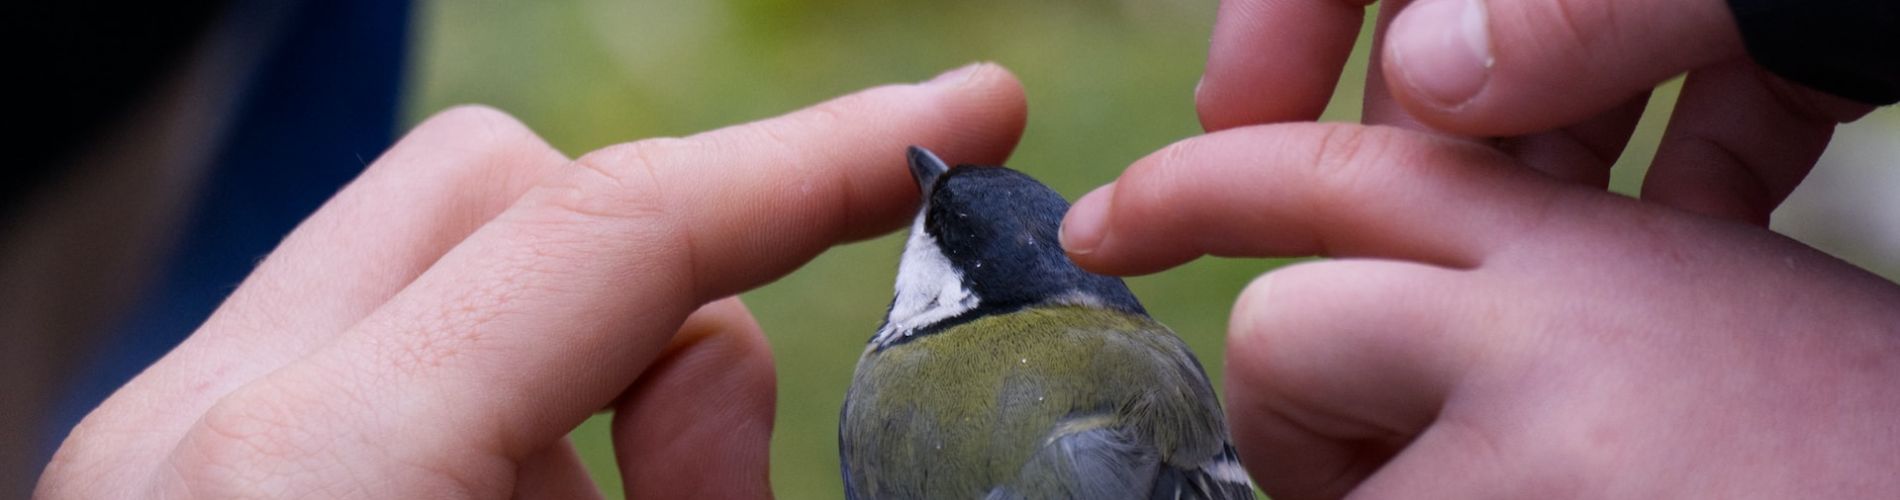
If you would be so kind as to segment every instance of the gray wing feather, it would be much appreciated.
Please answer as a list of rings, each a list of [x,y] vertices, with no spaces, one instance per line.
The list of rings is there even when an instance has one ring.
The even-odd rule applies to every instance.
[[[1225,445],[1221,454],[1199,467],[1191,468],[1165,467],[1157,478],[1149,500],[1177,500],[1186,499],[1227,500],[1255,498],[1251,483],[1246,480],[1235,449],[1230,445]]]
[[[1253,490],[1240,471],[1237,454],[1231,446],[1223,446],[1222,452],[1199,467],[1183,468],[1163,463],[1152,447],[1136,444],[1137,440],[1125,428],[1101,427],[1059,436],[1041,449],[1024,467],[1016,483],[997,487],[985,497],[990,500],[1032,499],[1225,500],[1254,499]]]
[[[1119,499],[1139,500],[1155,479],[1160,461],[1152,448],[1135,444],[1133,437],[1125,429],[1103,427],[1065,434],[1055,438],[1040,449],[1022,469],[1017,482],[994,489],[986,498],[993,499],[1029,499],[1062,498],[1114,500]]]

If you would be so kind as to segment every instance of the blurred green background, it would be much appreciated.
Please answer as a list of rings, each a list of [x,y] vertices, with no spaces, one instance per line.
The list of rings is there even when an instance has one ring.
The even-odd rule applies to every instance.
[[[483,0],[422,2],[406,118],[410,123],[457,103],[486,103],[512,113],[569,155],[636,138],[679,135],[769,116],[881,82],[917,81],[971,61],[994,60],[1015,71],[1027,88],[1031,111],[1026,133],[1010,165],[1036,176],[1072,199],[1114,178],[1125,165],[1167,144],[1199,133],[1190,95],[1201,72],[1215,0],[897,2],[873,0],[708,0],[671,2],[584,0],[517,2]],[[834,248],[800,271],[744,297],[768,332],[778,361],[779,403],[771,465],[774,490],[783,499],[840,499],[835,419],[855,362],[887,303],[900,240],[895,236]],[[1243,285],[1278,261],[1204,259],[1165,273],[1129,280],[1155,316],[1175,328],[1198,353],[1219,386],[1222,346],[1229,305]],[[1617,190],[1633,193],[1673,104],[1675,81],[1657,91],[1636,138],[1617,166]],[[1809,241],[1836,253],[1886,255],[1890,260],[1862,264],[1893,276],[1892,251],[1866,248],[1864,231],[1827,222],[1835,213],[1823,210],[1785,231],[1817,234]],[[601,415],[575,432],[574,440],[610,497],[621,491],[607,434],[607,417]],[[1325,119],[1357,120],[1369,30],[1363,36]],[[1900,131],[1893,109],[1857,124],[1878,139]],[[1900,157],[1889,149],[1870,154],[1876,160]]]

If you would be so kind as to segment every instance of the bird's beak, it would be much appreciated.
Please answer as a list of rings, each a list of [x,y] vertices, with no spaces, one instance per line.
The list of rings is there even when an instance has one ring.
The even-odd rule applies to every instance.
[[[910,172],[924,197],[928,198],[938,178],[950,168],[937,155],[922,147],[913,145],[908,148],[908,156]]]

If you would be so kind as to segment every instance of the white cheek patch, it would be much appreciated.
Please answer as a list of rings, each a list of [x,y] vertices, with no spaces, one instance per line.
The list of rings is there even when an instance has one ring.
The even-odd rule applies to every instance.
[[[920,211],[913,224],[901,258],[895,285],[895,297],[884,326],[877,333],[872,342],[880,346],[886,346],[912,334],[917,330],[976,308],[980,302],[980,298],[964,286],[962,273],[953,266],[935,240],[924,229],[924,212]]]

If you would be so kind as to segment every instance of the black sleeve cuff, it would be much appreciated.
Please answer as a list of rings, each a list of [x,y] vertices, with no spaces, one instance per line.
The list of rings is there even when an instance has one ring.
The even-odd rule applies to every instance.
[[[1758,65],[1788,80],[1840,96],[1876,105],[1892,104],[1900,100],[1900,0],[1726,0],[1735,17],[1748,52]]]

